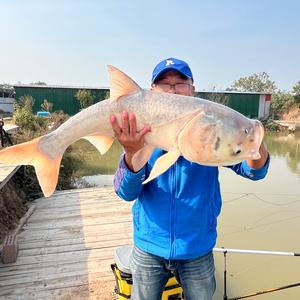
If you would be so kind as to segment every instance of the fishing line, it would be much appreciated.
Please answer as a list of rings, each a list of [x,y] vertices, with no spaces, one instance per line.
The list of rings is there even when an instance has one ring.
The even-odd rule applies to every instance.
[[[258,196],[260,194],[252,193],[245,193],[238,197],[228,200],[223,201],[224,204],[230,203],[241,199],[249,196],[253,196],[254,197],[258,200],[264,203],[275,206],[284,206],[291,205],[295,203],[300,203],[300,195],[294,194],[296,195],[286,194],[262,194],[260,195],[276,196],[280,196],[299,197],[299,200],[296,200],[284,203],[276,203],[272,201],[265,200]],[[236,193],[231,193],[234,194]]]

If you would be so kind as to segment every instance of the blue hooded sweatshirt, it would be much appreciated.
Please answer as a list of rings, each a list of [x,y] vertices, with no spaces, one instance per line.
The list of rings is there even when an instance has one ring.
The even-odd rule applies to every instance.
[[[148,162],[138,173],[131,172],[126,165],[124,155],[122,156],[114,179],[115,191],[121,198],[127,201],[135,200],[132,211],[134,230],[134,244],[144,251],[168,259],[190,259],[202,256],[211,251],[216,244],[217,232],[217,218],[221,209],[221,198],[218,167],[205,166],[193,163],[180,156],[176,163],[170,167],[167,171],[145,185],[141,183],[148,177],[155,161],[166,152],[156,148]],[[258,180],[264,178],[268,170],[269,162],[269,157],[266,163],[261,169],[251,169],[245,161],[229,167],[238,174],[252,180]]]

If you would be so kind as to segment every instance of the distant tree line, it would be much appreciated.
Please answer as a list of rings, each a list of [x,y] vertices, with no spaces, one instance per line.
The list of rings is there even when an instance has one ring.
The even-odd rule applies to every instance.
[[[280,90],[277,86],[275,82],[271,80],[269,75],[265,72],[260,73],[256,73],[250,76],[242,77],[234,82],[227,90],[230,91],[253,92],[272,93],[271,110],[273,117],[280,117],[284,114],[292,110],[300,110],[300,80],[294,85],[291,91]]]

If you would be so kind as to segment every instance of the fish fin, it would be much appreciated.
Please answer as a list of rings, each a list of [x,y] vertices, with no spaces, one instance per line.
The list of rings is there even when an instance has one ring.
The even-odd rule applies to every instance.
[[[134,154],[133,158],[132,159],[132,163],[134,171],[136,172],[142,169],[146,163],[147,163],[153,152],[154,147],[149,145],[145,145],[144,147]]]
[[[96,135],[97,134],[93,135],[84,136],[83,139],[85,139],[95,146],[99,152],[103,155],[109,150],[112,145],[114,141],[114,138],[110,136],[106,136]]]
[[[115,100],[122,96],[141,90],[141,87],[128,76],[124,73],[115,67],[110,65],[108,65],[108,69],[110,78],[111,85],[110,92],[110,99]]]
[[[181,153],[180,153],[179,149],[175,149],[170,151],[158,158],[154,165],[149,177],[142,183],[145,184],[157,177],[163,173],[176,162],[179,157]]]
[[[41,137],[39,137],[31,141],[5,148],[0,152],[0,163],[11,165],[30,165],[34,166],[38,180],[45,197],[51,196],[55,190],[56,185],[58,180],[58,177],[62,155],[60,155],[54,159],[49,158],[47,155],[40,150],[39,144]]]

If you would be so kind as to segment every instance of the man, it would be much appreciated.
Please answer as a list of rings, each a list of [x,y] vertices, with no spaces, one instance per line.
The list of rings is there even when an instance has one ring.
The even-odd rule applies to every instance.
[[[137,133],[136,128],[136,121],[134,113],[128,114],[125,110],[122,114],[122,124],[118,124],[116,116],[111,116],[111,124],[117,138],[125,150],[114,180],[116,193],[126,201],[135,200],[133,208],[134,238],[134,248],[131,259],[131,265],[133,280],[132,299],[139,300],[160,300],[165,285],[168,279],[168,274],[171,270],[180,282],[187,300],[205,300],[212,299],[215,289],[214,263],[212,250],[215,245],[217,235],[216,226],[221,207],[221,198],[217,167],[204,166],[190,162],[180,156],[175,164],[164,173],[146,185],[142,185],[143,180],[148,176],[155,162],[165,151],[156,148],[148,162],[139,172],[133,172],[132,159],[133,155],[144,146],[144,136],[152,129],[146,125]],[[186,62],[173,58],[169,58],[159,63],[153,71],[152,78],[151,90],[190,96],[194,96],[195,88],[193,84],[193,76],[189,66]],[[239,175],[254,180],[262,179],[266,175],[269,163],[269,154],[262,144],[260,148],[261,159],[253,161],[249,160],[229,167]]]

